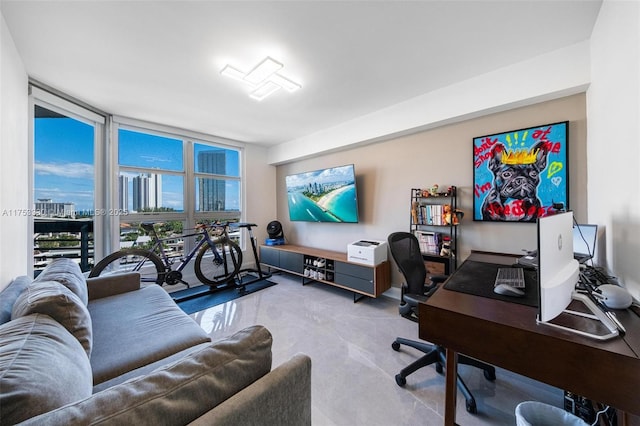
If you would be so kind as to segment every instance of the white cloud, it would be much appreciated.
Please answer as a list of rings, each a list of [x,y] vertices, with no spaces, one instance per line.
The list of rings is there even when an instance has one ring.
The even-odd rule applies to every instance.
[[[36,162],[34,166],[36,174],[47,175],[53,175],[71,178],[93,179],[94,175],[94,168],[92,164],[74,162],[70,163],[50,163]]]
[[[168,158],[164,157],[154,156],[142,155],[141,158],[151,163],[162,162],[171,162],[172,160]]]

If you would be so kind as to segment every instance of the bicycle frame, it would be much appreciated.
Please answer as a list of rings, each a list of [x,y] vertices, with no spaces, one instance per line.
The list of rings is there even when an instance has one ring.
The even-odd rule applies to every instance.
[[[186,256],[182,257],[176,269],[178,271],[182,271],[191,260],[197,253],[200,248],[206,243],[207,243],[213,246],[214,242],[209,235],[205,228],[202,232],[180,235],[184,238],[201,235],[202,237]],[[167,267],[168,270],[172,270],[172,264],[161,243],[167,239],[158,239],[154,247],[159,247],[159,254],[163,262]],[[213,251],[217,259],[221,259],[220,255],[217,251]]]
[[[200,224],[196,226],[197,232],[181,234],[182,238],[200,236],[194,247],[187,253],[181,256],[177,269],[173,269],[174,258],[170,257],[164,249],[164,242],[172,238],[160,238],[152,222],[144,222],[139,225],[151,238],[150,247],[145,248],[141,247],[122,248],[110,254],[96,264],[90,273],[90,277],[101,276],[104,271],[108,274],[123,272],[136,272],[140,273],[142,281],[161,285],[165,284],[172,285],[180,283],[190,287],[189,283],[183,280],[182,272],[195,255],[194,268],[195,275],[200,282],[207,285],[213,290],[230,287],[240,280],[240,270],[243,258],[241,248],[229,238],[228,229],[229,223]],[[213,236],[208,233],[213,230],[217,230]]]
[[[148,251],[156,254],[160,257],[166,268],[166,272],[175,271],[181,272],[198,252],[201,247],[206,243],[213,247],[215,244],[218,238],[228,238],[226,228],[221,236],[211,239],[207,230],[208,227],[225,227],[228,225],[215,225],[204,228],[199,232],[180,235],[184,238],[201,235],[202,237],[186,256],[182,257],[176,269],[172,269],[172,262],[164,249],[162,243],[168,239],[162,239],[158,237],[157,232],[153,228],[153,235],[154,243]],[[222,256],[216,250],[212,250],[216,260],[223,261]],[[146,260],[145,258],[138,263],[134,269],[135,272],[142,267]]]

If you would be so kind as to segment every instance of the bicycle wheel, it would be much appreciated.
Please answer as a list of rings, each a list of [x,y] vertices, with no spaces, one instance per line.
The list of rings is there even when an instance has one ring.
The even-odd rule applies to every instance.
[[[228,283],[238,272],[242,264],[242,252],[239,246],[230,240],[226,239],[220,241],[216,241],[213,246],[208,244],[203,246],[197,254],[194,267],[197,278],[202,282],[211,286],[215,286]]]
[[[137,249],[123,249],[112,253],[97,263],[90,273],[89,278],[94,277],[125,273],[130,272],[139,272],[142,283],[155,283],[161,285],[165,277],[165,267],[161,259],[153,253],[143,249]]]

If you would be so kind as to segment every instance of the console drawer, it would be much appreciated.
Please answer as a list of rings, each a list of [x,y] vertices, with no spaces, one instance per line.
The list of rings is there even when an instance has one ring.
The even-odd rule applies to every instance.
[[[348,275],[365,280],[373,282],[374,278],[374,268],[370,267],[362,266],[349,263],[340,262],[336,262],[335,266],[336,274],[343,274]]]
[[[303,255],[299,253],[288,252],[286,251],[280,251],[280,268],[301,274],[303,273],[304,265]]]
[[[277,250],[265,247],[260,247],[260,263],[276,267],[280,267],[280,252]]]
[[[373,280],[369,280],[356,277],[339,273],[336,273],[334,282],[341,285],[369,294],[374,294],[374,284]]]

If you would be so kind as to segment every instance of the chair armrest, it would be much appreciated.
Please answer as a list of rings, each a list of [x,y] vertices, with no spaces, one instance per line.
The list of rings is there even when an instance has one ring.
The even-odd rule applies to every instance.
[[[430,283],[425,285],[423,289],[423,294],[429,297],[439,288],[440,284],[446,281],[450,277],[447,275],[433,275],[429,277]]]
[[[429,287],[428,291],[425,292],[425,296],[428,298],[431,297],[440,286],[440,284],[438,283],[434,283],[433,285]]]
[[[437,284],[445,282],[449,277],[448,275],[444,275],[434,274],[436,275],[432,275],[429,277],[431,281],[433,284]]]
[[[417,307],[418,306],[420,302],[426,302],[430,296],[418,294],[412,294],[408,293],[410,294],[405,294],[405,300],[408,305],[413,307]]]
[[[88,299],[93,300],[140,289],[140,277],[139,273],[133,272],[131,273],[127,273],[101,277],[87,278]]]

